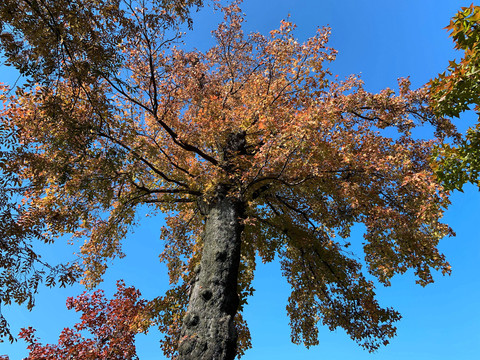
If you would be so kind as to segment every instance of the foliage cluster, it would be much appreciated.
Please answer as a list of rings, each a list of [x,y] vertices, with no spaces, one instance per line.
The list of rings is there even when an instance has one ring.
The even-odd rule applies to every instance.
[[[480,6],[473,5],[462,8],[452,19],[446,29],[450,31],[450,35],[455,43],[455,49],[463,52],[463,57],[458,61],[450,61],[447,70],[429,83],[433,109],[437,115],[442,116],[457,117],[474,106],[474,110],[478,115],[480,111]],[[461,190],[464,184],[468,182],[480,186],[480,122],[469,128],[465,136],[454,144],[444,144],[436,150],[435,157],[435,169],[438,176],[446,188],[452,190],[456,189]]]

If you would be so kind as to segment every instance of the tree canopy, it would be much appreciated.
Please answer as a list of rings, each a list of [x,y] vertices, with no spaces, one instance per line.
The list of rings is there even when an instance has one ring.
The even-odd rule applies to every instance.
[[[103,17],[107,19],[122,13],[120,9],[122,2],[116,1],[39,1],[35,0],[15,1],[5,0],[0,5],[0,46],[2,54],[6,60],[5,64],[14,66],[27,81],[26,87],[37,82],[46,86],[63,74],[87,65],[102,62],[103,66],[113,66],[112,51],[108,49],[107,41],[99,41],[99,33],[110,34],[110,46],[119,36],[112,28],[97,20]],[[40,221],[35,222],[25,216],[26,207],[18,207],[19,203],[28,185],[20,185],[21,179],[7,164],[12,162],[21,146],[16,140],[16,130],[4,126],[3,117],[0,132],[1,145],[0,158],[1,181],[0,186],[0,229],[1,235],[0,242],[0,304],[9,305],[13,302],[20,304],[26,303],[29,310],[34,306],[36,293],[41,282],[48,286],[72,284],[79,276],[77,264],[48,264],[41,259],[41,255],[34,250],[35,242],[51,243],[53,239],[45,234],[44,224]],[[163,9],[162,16],[164,21],[172,25],[177,20],[191,22],[189,12],[192,6],[202,6],[202,0],[160,1],[155,1],[153,5]],[[0,335],[13,340],[7,320],[3,317],[0,306]],[[8,101],[6,94],[10,94],[13,90],[0,83],[2,105]],[[124,6],[132,6],[133,2],[127,2]],[[81,79],[77,72],[76,79]]]
[[[242,354],[250,344],[248,328],[240,314],[253,290],[251,285],[258,256],[264,263],[279,257],[284,275],[292,287],[288,307],[293,341],[308,346],[317,344],[317,324],[344,329],[350,337],[371,352],[394,337],[398,311],[378,305],[374,284],[366,275],[358,258],[349,252],[349,233],[355,223],[365,224],[364,247],[367,272],[387,286],[394,275],[413,269],[420,285],[432,283],[432,269],[449,273],[451,268],[437,248],[438,241],[453,231],[440,220],[448,204],[447,192],[438,183],[429,162],[436,141],[412,138],[412,129],[425,123],[437,123],[447,135],[452,128],[446,119],[437,119],[430,109],[426,89],[412,90],[408,79],[400,79],[398,93],[388,88],[376,94],[368,93],[356,75],[340,80],[328,71],[328,63],[335,60],[336,51],[327,46],[330,29],[321,27],[315,36],[300,44],[294,36],[295,25],[286,20],[268,35],[243,33],[239,3],[220,7],[225,19],[213,33],[217,44],[208,51],[185,51],[177,44],[181,36],[170,13],[156,1],[138,3],[109,1],[50,3],[37,8],[27,1],[0,5],[3,23],[14,29],[2,38],[2,49],[11,63],[33,79],[12,94],[3,92],[2,126],[15,136],[15,145],[3,167],[20,179],[22,194],[21,220],[42,228],[42,236],[52,240],[67,235],[82,241],[83,282],[88,288],[98,285],[110,259],[122,256],[121,241],[137,220],[135,211],[144,205],[167,216],[162,235],[166,247],[160,258],[167,263],[172,289],[146,304],[148,319],[168,335],[161,343],[165,354],[186,359],[211,345],[194,329],[211,320],[196,312],[197,303],[209,309],[226,297],[232,308],[221,305],[213,319],[225,320],[229,335],[225,342],[238,344],[224,358]],[[18,19],[7,6],[28,6],[27,16]],[[213,271],[213,263],[229,264]]]
[[[145,301],[139,299],[141,293],[132,287],[127,288],[120,280],[117,284],[117,291],[112,300],[107,300],[102,290],[98,290],[91,294],[84,293],[76,298],[67,298],[67,309],[73,309],[77,312],[82,312],[81,321],[75,325],[73,329],[65,328],[59,336],[59,343],[55,345],[42,345],[35,336],[35,330],[30,327],[22,330],[19,336],[28,343],[29,356],[24,360],[42,360],[46,359],[65,360],[72,358],[86,360],[138,360],[134,343],[135,329],[135,321],[145,306]],[[84,337],[87,331],[91,333],[94,337]]]
[[[478,114],[480,110],[480,6],[463,7],[452,19],[446,29],[450,31],[450,35],[455,43],[455,49],[463,52],[463,57],[458,61],[450,61],[447,70],[439,75],[429,83],[433,109],[440,116],[458,117],[464,112],[469,110],[474,106],[473,110]],[[447,189],[462,189],[463,185],[468,182],[480,186],[480,121],[474,126],[469,128],[465,136],[454,144],[445,144],[436,151],[436,173],[443,182]]]

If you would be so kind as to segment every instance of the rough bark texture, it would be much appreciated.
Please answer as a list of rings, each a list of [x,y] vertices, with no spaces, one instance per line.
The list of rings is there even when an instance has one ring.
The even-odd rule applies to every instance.
[[[240,203],[219,194],[215,203],[208,207],[204,238],[204,246],[201,260],[190,297],[188,309],[183,321],[183,325],[179,347],[179,360],[227,360],[234,359],[236,352],[237,335],[234,322],[234,318],[238,308],[237,280],[240,257],[240,252],[242,225],[241,226],[242,207]]]

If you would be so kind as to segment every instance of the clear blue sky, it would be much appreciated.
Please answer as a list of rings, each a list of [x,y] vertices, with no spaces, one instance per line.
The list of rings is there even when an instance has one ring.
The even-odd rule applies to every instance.
[[[423,288],[415,284],[412,274],[394,278],[390,288],[378,287],[379,302],[385,306],[391,306],[402,312],[403,318],[398,325],[398,334],[391,344],[374,354],[367,353],[358,346],[341,330],[332,332],[320,327],[320,345],[309,350],[292,344],[285,310],[289,289],[276,262],[258,267],[254,284],[256,291],[245,310],[245,317],[249,323],[254,347],[245,354],[244,360],[277,359],[329,359],[413,360],[476,359],[480,351],[480,248],[478,222],[480,195],[476,188],[467,187],[464,193],[455,193],[444,220],[456,230],[457,237],[442,240],[440,247],[453,267],[453,274],[449,277],[435,276],[436,283]],[[301,41],[314,34],[318,26],[328,25],[332,27],[331,45],[340,52],[332,70],[341,76],[360,73],[368,90],[375,91],[387,87],[395,88],[397,77],[410,76],[414,86],[420,86],[445,69],[449,60],[456,56],[452,49],[453,45],[444,28],[460,6],[468,6],[471,1],[431,0],[404,0],[400,1],[378,0],[361,1],[357,0],[245,0],[243,7],[247,19],[246,31],[255,30],[265,33],[278,26],[280,20],[291,14],[291,18],[298,26],[297,35]],[[116,262],[109,270],[102,286],[110,296],[114,291],[116,279],[123,278],[127,284],[137,286],[148,299],[164,292],[168,285],[164,267],[159,264],[157,256],[163,247],[158,238],[163,221],[161,217],[146,219],[125,241],[126,258]],[[22,326],[33,325],[44,343],[55,343],[62,328],[73,325],[78,319],[77,314],[64,308],[66,298],[84,291],[80,286],[65,289],[41,289],[37,299],[37,307],[31,312],[14,306],[2,309],[16,332]],[[213,43],[210,33],[217,21],[210,8],[205,8],[194,16],[194,32],[187,36],[187,46],[205,49]],[[153,330],[149,335],[139,335],[137,344],[140,360],[164,359],[158,347],[159,334]],[[0,344],[0,354],[8,354],[12,360],[22,359],[27,354],[23,341],[15,344]],[[72,248],[57,246],[43,248],[46,259],[70,258]],[[0,67],[0,81],[14,82],[15,73]],[[352,233],[352,242],[362,242],[361,227]],[[457,124],[464,127],[468,120],[467,116]]]

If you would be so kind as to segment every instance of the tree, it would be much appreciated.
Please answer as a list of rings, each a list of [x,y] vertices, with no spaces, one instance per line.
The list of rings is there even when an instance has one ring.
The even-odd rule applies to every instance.
[[[432,105],[437,115],[442,116],[459,117],[461,113],[465,112],[475,105],[474,109],[478,114],[480,107],[480,6],[463,7],[452,19],[446,29],[450,31],[450,35],[455,43],[455,49],[463,51],[463,57],[459,62],[450,61],[447,70],[429,82]],[[447,189],[462,189],[463,185],[468,182],[480,186],[480,122],[474,127],[470,128],[462,139],[458,139],[455,144],[443,144],[436,153],[436,173]]]
[[[317,324],[344,328],[351,338],[370,351],[394,337],[398,311],[378,305],[373,282],[362,273],[361,264],[348,250],[349,229],[357,222],[366,226],[364,251],[369,273],[388,286],[393,275],[414,269],[420,285],[432,283],[431,269],[449,273],[451,268],[435,247],[440,239],[453,231],[439,221],[448,203],[447,193],[438,183],[428,162],[435,142],[413,139],[410,130],[426,122],[440,122],[447,135],[452,127],[446,119],[437,119],[429,109],[426,89],[411,90],[408,79],[400,79],[398,96],[390,88],[371,95],[355,75],[340,82],[325,66],[335,59],[335,50],[327,47],[329,29],[319,29],[317,34],[300,45],[293,35],[295,26],[286,20],[267,37],[257,33],[244,35],[238,2],[222,8],[225,19],[213,33],[218,44],[207,52],[182,50],[173,44],[179,37],[166,14],[158,12],[154,1],[134,9],[129,2],[104,18],[105,5],[99,8],[100,16],[81,20],[94,35],[88,37],[59,15],[51,36],[59,41],[60,60],[47,72],[32,71],[37,83],[18,89],[1,114],[6,128],[15,131],[19,147],[7,167],[25,182],[23,217],[34,223],[45,223],[47,236],[54,238],[66,234],[83,239],[84,283],[91,288],[98,284],[110,258],[121,256],[121,240],[136,221],[135,210],[144,205],[168,215],[162,235],[166,247],[160,258],[167,263],[173,288],[147,305],[148,316],[167,335],[161,346],[167,355],[181,359],[232,359],[250,346],[248,329],[240,314],[253,290],[251,286],[257,254],[265,263],[279,256],[286,279],[293,286],[288,308],[292,329],[292,341],[310,346],[317,343]],[[49,51],[36,60],[26,54],[11,59],[17,67],[28,69],[56,58]],[[51,38],[49,29],[33,35],[41,44]],[[28,43],[27,48],[37,55],[37,45]],[[107,56],[98,57],[98,45]]]
[[[65,360],[74,359],[111,360],[115,359],[128,360],[138,359],[134,343],[134,337],[137,332],[134,325],[136,319],[140,318],[145,306],[145,300],[138,300],[141,294],[132,287],[126,288],[124,282],[120,281],[117,284],[117,291],[111,300],[106,300],[102,290],[98,290],[90,295],[85,293],[74,299],[72,298],[67,299],[67,308],[82,312],[81,322],[76,324],[73,329],[65,328],[60,335],[58,345],[42,345],[35,336],[35,329],[30,327],[22,330],[19,336],[27,342],[30,353],[26,360]],[[87,331],[92,334],[94,338],[86,338],[83,334]]]

